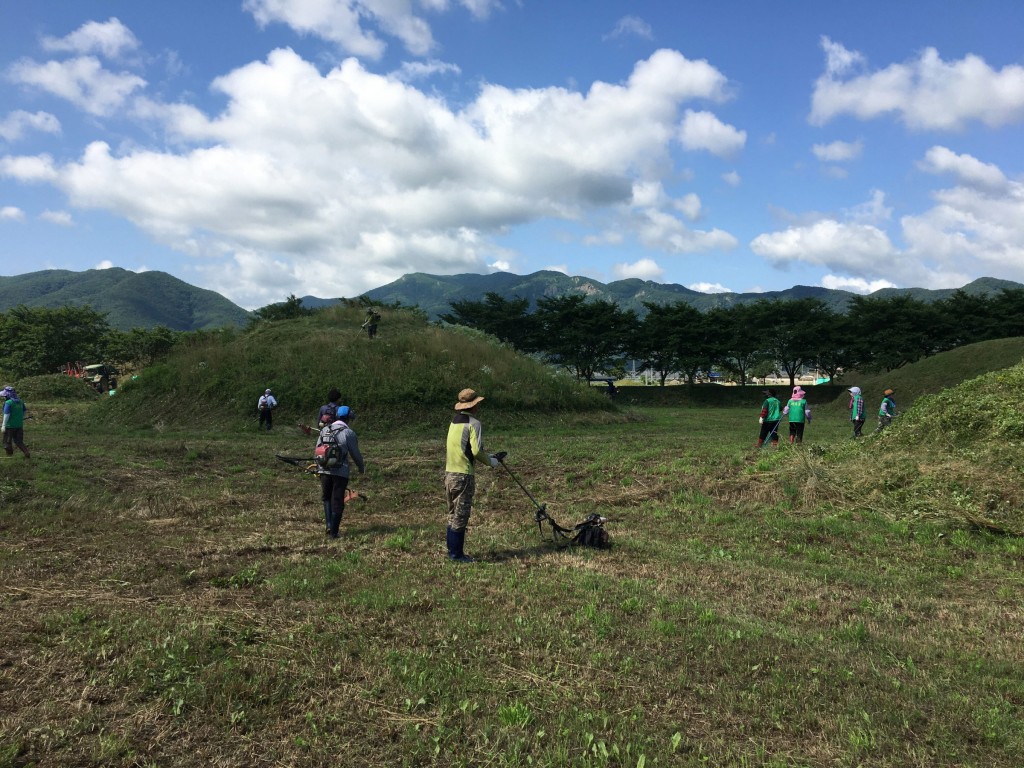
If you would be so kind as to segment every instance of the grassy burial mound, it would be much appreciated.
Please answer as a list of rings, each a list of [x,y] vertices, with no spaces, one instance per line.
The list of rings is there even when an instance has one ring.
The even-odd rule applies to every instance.
[[[427,413],[450,408],[461,388],[471,387],[486,395],[489,421],[496,423],[533,414],[607,412],[612,409],[604,396],[482,334],[464,329],[442,328],[428,324],[422,314],[412,310],[385,310],[377,338],[370,340],[360,328],[364,315],[359,308],[338,306],[301,318],[262,324],[251,330],[209,332],[178,348],[167,361],[146,370],[101,407],[110,422],[138,427],[149,426],[183,427],[210,426],[236,427],[255,418],[257,399],[269,387],[281,404],[274,417],[277,423],[311,422],[332,386],[342,391],[342,401],[360,413],[366,430],[422,423]]]
[[[871,433],[876,423],[870,413],[862,440],[850,441],[818,456],[805,456],[804,501],[811,506],[824,503],[845,509],[869,508],[900,521],[928,520],[948,523],[956,527],[973,527],[1024,536],[1024,414],[1020,407],[1020,394],[1024,389],[1024,362],[1009,368],[993,371],[936,394],[923,396],[883,433]]]
[[[885,389],[895,389],[897,405],[906,408],[923,395],[937,393],[983,374],[1015,365],[1024,359],[1024,336],[980,342],[964,346],[926,358],[893,371],[867,374],[852,372],[843,376],[844,389],[855,385],[862,388],[871,417],[876,413]],[[833,407],[845,409],[849,399],[842,394],[835,402]]]

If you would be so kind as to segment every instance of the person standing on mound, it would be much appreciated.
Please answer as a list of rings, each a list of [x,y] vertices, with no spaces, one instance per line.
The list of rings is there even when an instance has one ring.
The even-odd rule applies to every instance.
[[[447,557],[454,561],[467,563],[474,561],[464,553],[465,537],[475,491],[474,465],[476,461],[486,462],[490,467],[496,467],[499,461],[484,450],[482,423],[476,418],[479,405],[484,399],[472,389],[462,389],[454,406],[455,413],[449,427],[446,444],[446,463],[444,479],[448,510],[447,527]]]

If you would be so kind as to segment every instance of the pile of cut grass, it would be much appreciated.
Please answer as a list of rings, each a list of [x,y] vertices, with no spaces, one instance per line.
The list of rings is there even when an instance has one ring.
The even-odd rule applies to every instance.
[[[994,371],[933,395],[924,395],[888,429],[816,454],[803,454],[802,484],[805,505],[811,507],[824,502],[843,508],[858,507],[879,511],[894,519],[940,521],[956,527],[973,527],[1020,536],[1024,534],[1024,418],[1020,405],[1020,394],[1024,389],[1024,362],[1010,368]],[[868,420],[867,429],[873,429],[873,420]]]

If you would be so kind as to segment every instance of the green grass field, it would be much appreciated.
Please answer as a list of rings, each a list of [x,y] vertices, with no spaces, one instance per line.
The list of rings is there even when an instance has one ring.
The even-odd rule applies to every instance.
[[[460,567],[444,557],[443,442],[447,411],[424,413],[437,427],[393,433],[356,421],[369,471],[351,484],[368,498],[349,505],[337,543],[324,539],[317,482],[272,457],[311,451],[311,440],[284,422],[269,434],[246,430],[122,430],[97,428],[82,403],[39,403],[26,431],[34,459],[0,459],[0,766],[423,766],[1020,766],[1024,752],[1023,541],[990,528],[898,513],[865,482],[894,483],[898,431],[852,446],[840,411],[815,418],[803,446],[757,451],[757,408],[654,407],[525,422],[488,430],[488,448],[509,450],[509,466],[560,523],[574,522],[593,511],[613,518],[611,551],[557,551],[540,541],[531,503],[505,472],[482,470],[466,550],[480,562]],[[923,457],[899,472],[927,471]]]

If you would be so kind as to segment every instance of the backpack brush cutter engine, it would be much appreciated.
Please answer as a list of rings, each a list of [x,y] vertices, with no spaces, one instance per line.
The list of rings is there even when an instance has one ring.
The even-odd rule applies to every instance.
[[[581,522],[570,528],[560,526],[546,510],[546,504],[539,503],[525,486],[505,463],[506,451],[495,453],[494,458],[503,466],[510,476],[536,507],[535,518],[542,540],[548,540],[544,533],[544,522],[550,527],[550,541],[561,550],[575,544],[598,548],[610,548],[609,536],[603,525],[610,520],[595,513],[589,515]]]

